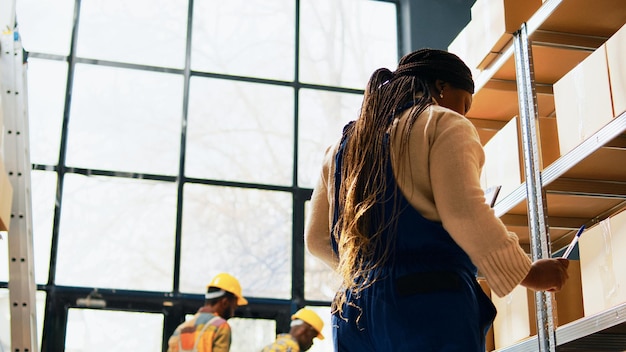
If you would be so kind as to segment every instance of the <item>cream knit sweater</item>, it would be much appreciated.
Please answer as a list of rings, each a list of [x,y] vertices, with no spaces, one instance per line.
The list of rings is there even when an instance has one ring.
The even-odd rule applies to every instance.
[[[516,235],[507,231],[504,225],[485,202],[484,193],[480,185],[480,175],[484,160],[484,153],[475,127],[462,115],[437,105],[426,109],[413,125],[406,156],[400,160],[400,132],[407,119],[410,109],[401,114],[395,121],[391,131],[392,165],[400,189],[411,205],[427,219],[441,223],[460,247],[465,251],[487,280],[492,290],[499,296],[507,295],[524,279],[531,267],[531,261],[520,246]],[[330,243],[330,230],[332,219],[334,156],[339,144],[335,144],[326,151],[321,176],[312,195],[310,213],[305,235],[308,250],[332,267],[336,266],[337,260],[333,255]]]

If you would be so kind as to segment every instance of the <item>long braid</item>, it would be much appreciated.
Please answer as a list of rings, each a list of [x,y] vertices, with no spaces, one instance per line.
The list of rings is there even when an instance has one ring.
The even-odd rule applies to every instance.
[[[457,87],[473,92],[474,86],[470,70],[458,57],[445,51],[426,49],[422,49],[406,55],[400,61],[395,73],[385,68],[378,69],[371,76],[366,88],[360,114],[351,130],[343,157],[339,195],[340,204],[334,204],[340,209],[338,221],[332,232],[338,244],[339,260],[338,271],[343,279],[343,284],[347,290],[357,295],[376,280],[375,269],[388,263],[395,241],[395,227],[399,212],[394,212],[390,218],[385,216],[383,207],[379,206],[385,194],[388,181],[386,169],[390,155],[384,144],[384,139],[393,122],[396,111],[409,103],[413,105],[406,129],[402,133],[403,147],[406,147],[411,127],[418,116],[429,106],[433,104],[430,88],[436,79],[441,79]],[[345,291],[340,291],[334,302],[333,309],[341,311],[346,298]],[[394,192],[393,204],[398,205],[397,187]],[[383,235],[385,231],[392,235],[383,240]],[[392,219],[384,223],[385,218]]]

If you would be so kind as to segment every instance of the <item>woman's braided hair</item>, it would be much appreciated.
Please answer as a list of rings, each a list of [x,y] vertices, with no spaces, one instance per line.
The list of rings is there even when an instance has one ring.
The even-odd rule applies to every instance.
[[[405,153],[411,128],[419,115],[434,102],[430,92],[436,80],[442,80],[455,87],[474,93],[474,84],[470,70],[458,56],[442,50],[420,49],[402,57],[395,72],[382,68],[375,71],[367,84],[359,117],[352,127],[343,157],[339,195],[339,216],[333,232],[338,245],[339,261],[338,270],[343,280],[343,284],[347,291],[357,295],[377,279],[376,269],[388,263],[395,243],[395,229],[398,212],[386,217],[382,206],[377,206],[385,195],[387,183],[386,166],[390,157],[384,146],[384,139],[395,117],[395,112],[409,104],[413,105],[406,127],[401,131],[402,144]],[[341,291],[334,301],[333,308],[341,313],[346,297],[346,291]],[[381,236],[387,229],[393,236]],[[393,204],[398,204],[396,189]],[[392,219],[385,223],[381,219]]]

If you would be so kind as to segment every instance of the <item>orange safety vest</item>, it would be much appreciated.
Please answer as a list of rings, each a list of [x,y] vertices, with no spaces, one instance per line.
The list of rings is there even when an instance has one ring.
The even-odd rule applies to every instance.
[[[202,329],[198,330],[197,331],[196,326],[181,330],[178,343],[179,352],[198,352],[198,344],[201,338],[204,338],[210,341],[214,340],[217,329],[225,320],[219,316],[215,316],[203,325]],[[211,344],[207,352],[211,352],[214,346]],[[208,329],[213,326],[213,329]]]

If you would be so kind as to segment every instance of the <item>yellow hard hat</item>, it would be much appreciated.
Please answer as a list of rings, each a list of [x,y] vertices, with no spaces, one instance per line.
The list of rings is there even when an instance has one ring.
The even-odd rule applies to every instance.
[[[292,315],[291,320],[299,319],[307,323],[313,327],[318,333],[317,338],[323,341],[324,337],[321,332],[325,323],[323,321],[312,309],[302,308]]]
[[[215,287],[231,293],[237,297],[237,304],[240,306],[249,304],[248,302],[242,295],[242,291],[241,286],[239,282],[236,278],[231,275],[227,273],[220,273],[214,277],[207,287]]]

